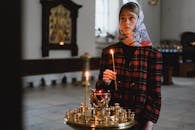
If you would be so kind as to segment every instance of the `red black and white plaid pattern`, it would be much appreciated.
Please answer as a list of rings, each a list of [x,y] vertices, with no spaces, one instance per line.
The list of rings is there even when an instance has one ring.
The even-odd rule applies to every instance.
[[[103,49],[101,58],[100,62],[100,66],[99,79],[96,84],[96,89],[105,89],[111,91],[111,98],[110,105],[114,105],[115,102],[119,103],[123,107],[129,109],[137,110],[137,109],[141,110],[142,117],[155,123],[157,122],[160,113],[161,103],[161,87],[162,65],[162,57],[161,53],[154,48],[150,46],[144,47],[134,47],[135,49],[129,63],[124,62],[126,61],[124,54],[123,49],[120,44],[121,43],[117,43],[107,47]],[[110,49],[114,50],[115,65],[115,69],[117,73],[117,85],[118,89],[116,92],[114,85],[113,80],[110,85],[107,85],[102,81],[104,69],[112,69],[113,65],[112,58],[110,53]]]

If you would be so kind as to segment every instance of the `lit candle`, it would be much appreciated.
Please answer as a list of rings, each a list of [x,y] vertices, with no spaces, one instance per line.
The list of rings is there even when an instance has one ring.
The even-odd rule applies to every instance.
[[[111,48],[110,52],[112,57],[113,69],[114,73],[115,71],[115,67],[114,56],[114,52]]]
[[[58,43],[60,44],[58,45],[64,45],[64,42],[62,41]]]
[[[110,49],[110,51],[112,58],[113,67],[113,71],[116,72],[115,67],[114,57],[114,53],[113,49]],[[115,86],[115,90],[117,90],[117,84],[116,79],[114,80]]]
[[[90,81],[89,80],[89,72],[87,71],[85,72],[86,82]]]
[[[86,101],[88,94],[87,96],[88,91],[89,79],[89,72],[87,70],[85,73],[86,82],[85,87],[85,94],[84,101],[86,107],[87,105]]]

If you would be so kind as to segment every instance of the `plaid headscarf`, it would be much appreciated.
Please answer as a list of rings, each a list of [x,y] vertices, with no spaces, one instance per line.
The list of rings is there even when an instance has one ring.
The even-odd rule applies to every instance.
[[[139,14],[138,18],[134,32],[134,37],[135,41],[132,45],[131,43],[131,46],[151,46],[152,44],[152,43],[149,36],[147,31],[146,28],[146,27],[143,21],[144,19],[144,15],[142,9],[140,5],[137,1],[138,0],[128,0],[128,2],[123,5],[124,7],[124,5],[129,3],[130,2],[136,3],[138,5],[140,12],[139,10]],[[122,41],[124,38],[124,33],[123,35],[119,29],[119,41]]]

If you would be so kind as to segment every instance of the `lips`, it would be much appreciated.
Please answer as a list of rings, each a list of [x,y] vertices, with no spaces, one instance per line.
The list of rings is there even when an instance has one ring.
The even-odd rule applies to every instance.
[[[120,28],[124,29],[130,29],[130,27],[126,26]]]

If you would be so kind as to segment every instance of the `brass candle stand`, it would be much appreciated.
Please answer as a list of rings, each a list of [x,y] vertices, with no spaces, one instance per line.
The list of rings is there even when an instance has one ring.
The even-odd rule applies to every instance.
[[[89,53],[85,52],[87,53],[84,53],[81,57],[83,62],[82,71],[82,77],[81,82],[82,86],[85,86],[86,85],[86,81],[85,72],[90,70],[90,63],[91,55],[90,57]]]
[[[73,109],[66,112],[64,118],[64,123],[76,130],[106,130],[104,129],[111,130],[126,130],[130,128],[135,125],[135,119],[134,121],[135,113],[130,110],[131,109],[126,110],[119,106],[121,105],[117,103],[116,102],[114,106],[110,106],[108,105],[111,97],[110,96],[110,92],[106,92],[102,90],[91,89],[91,91],[89,99],[90,103],[90,107],[85,103],[80,103],[82,104],[78,107]]]

